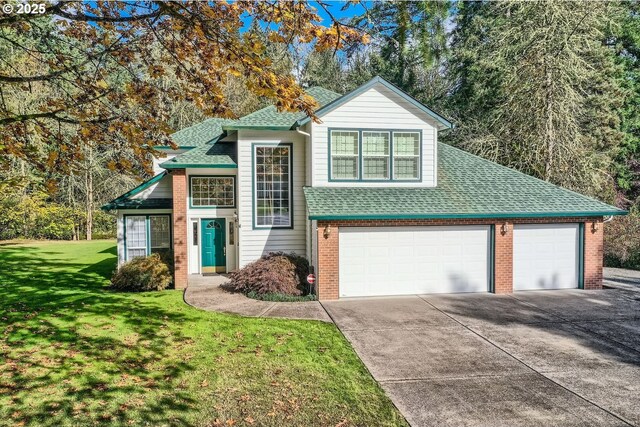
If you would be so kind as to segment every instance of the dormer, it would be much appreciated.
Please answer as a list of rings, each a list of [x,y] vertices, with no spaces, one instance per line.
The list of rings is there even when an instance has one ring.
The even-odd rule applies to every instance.
[[[382,78],[378,77],[319,109],[316,115],[322,123],[316,123],[307,118],[297,123],[311,135],[311,186],[372,187],[435,187],[437,183],[437,145],[438,131],[451,128],[452,124],[441,116]]]

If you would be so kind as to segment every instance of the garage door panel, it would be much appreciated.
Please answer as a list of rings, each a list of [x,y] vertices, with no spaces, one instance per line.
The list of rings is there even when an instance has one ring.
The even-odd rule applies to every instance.
[[[579,246],[579,224],[570,224],[523,224],[514,226],[513,249],[513,270],[514,290],[555,289],[578,288]]]
[[[432,227],[394,227],[390,230],[364,227],[358,228],[340,228],[339,243],[340,264],[339,268],[340,296],[401,295],[406,294],[462,292],[487,292],[489,283],[488,267],[489,257],[489,226],[436,226]]]

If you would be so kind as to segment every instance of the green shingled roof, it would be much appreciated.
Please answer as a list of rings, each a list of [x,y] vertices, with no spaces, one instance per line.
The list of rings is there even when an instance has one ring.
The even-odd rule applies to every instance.
[[[525,217],[554,217],[622,215],[625,211],[486,160],[445,144],[438,143],[438,183],[436,188],[368,188],[308,187],[304,189],[310,219],[336,220],[341,219],[391,219]]]
[[[237,168],[236,157],[236,142],[222,142],[218,141],[213,143],[200,146],[178,155],[170,160],[163,162],[160,166],[166,169],[178,169],[190,167],[232,168]]]
[[[232,123],[224,125],[223,129],[231,130],[244,129],[276,129],[287,130],[292,128],[298,120],[301,120],[307,117],[305,113],[295,112],[278,111],[275,106],[269,106],[245,116]],[[319,105],[318,109],[341,97],[341,94],[319,87],[311,87],[305,92],[315,98]]]
[[[183,129],[171,135],[171,139],[180,147],[196,147],[207,144],[220,137],[224,132],[222,128],[223,125],[228,125],[234,122],[235,120],[219,118],[211,118],[199,123]]]

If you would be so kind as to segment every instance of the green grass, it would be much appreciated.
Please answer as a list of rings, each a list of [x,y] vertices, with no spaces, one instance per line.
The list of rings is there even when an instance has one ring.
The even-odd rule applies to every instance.
[[[220,426],[224,425],[295,426],[375,426],[407,425],[366,370],[335,326],[319,322],[250,318],[201,311],[184,304],[181,291],[132,294],[110,292],[105,288],[115,264],[116,254],[113,241],[0,243],[0,425],[66,426],[75,425],[171,425]]]
[[[259,294],[253,291],[247,293],[247,297],[254,299],[265,301],[280,302],[294,302],[315,301],[317,297],[313,294],[303,295],[292,295],[281,293],[273,293]]]

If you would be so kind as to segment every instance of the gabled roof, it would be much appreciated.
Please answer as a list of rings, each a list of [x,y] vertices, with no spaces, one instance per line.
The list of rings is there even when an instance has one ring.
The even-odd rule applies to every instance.
[[[160,164],[160,166],[166,169],[174,169],[206,167],[213,168],[237,168],[236,157],[236,142],[221,142],[219,138],[208,144],[200,146],[178,155],[171,159]]]
[[[222,128],[225,125],[231,124],[235,120],[220,118],[210,118],[201,122],[178,131],[171,135],[171,139],[181,148],[192,148],[207,144],[220,137],[224,132]],[[164,148],[162,147],[154,147],[157,148]]]
[[[275,106],[269,106],[243,117],[232,123],[227,124],[222,127],[225,130],[254,129],[277,130],[290,130],[300,120],[307,117],[305,113],[299,112],[278,111]],[[312,87],[306,90],[306,93],[312,96],[318,103],[321,108],[342,96],[337,93],[321,87]]]
[[[443,143],[438,143],[438,186],[431,188],[411,188],[401,187],[371,188],[305,187],[304,191],[310,219],[317,220],[380,219],[485,218],[556,217],[623,215],[625,211],[481,158]]]
[[[133,197],[160,181],[161,179],[167,175],[168,171],[164,171],[159,174],[140,184],[131,190],[106,204],[101,207],[101,210],[106,211],[125,208],[129,209],[134,208],[171,208],[171,199],[134,199]]]
[[[413,105],[425,113],[433,119],[440,125],[440,129],[448,129],[453,127],[452,123],[447,120],[439,114],[432,110],[415,99],[394,85],[380,77],[376,76],[371,80],[352,91],[334,100],[318,109],[315,114],[319,118],[342,105],[352,99],[365,92],[377,84],[381,84]],[[311,118],[305,115],[296,122],[294,127],[299,127],[309,122]]]

